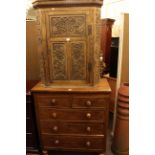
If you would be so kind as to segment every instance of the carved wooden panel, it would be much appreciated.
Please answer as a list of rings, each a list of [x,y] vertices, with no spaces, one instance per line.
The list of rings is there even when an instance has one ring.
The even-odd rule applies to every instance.
[[[45,79],[45,63],[43,49],[42,44],[42,40],[44,39],[42,39],[41,24],[41,16],[39,16],[39,10],[38,12],[36,24],[36,28],[38,40],[38,52],[39,56],[40,70],[40,74],[41,80],[44,84],[46,80]]]
[[[76,15],[78,16],[72,15],[65,15],[65,16],[60,15],[58,16],[50,16],[50,33],[51,37],[69,37],[73,36],[76,37],[85,36],[86,34],[86,19],[85,15]]]
[[[100,12],[100,8],[98,8],[97,10],[96,8],[95,15],[95,22],[96,20],[95,27],[95,41],[94,56],[94,83],[98,83],[100,76],[100,59],[99,59],[101,51],[100,42],[101,36],[100,38],[101,30],[101,25]]]
[[[40,9],[41,27],[42,43],[41,41],[42,48],[40,51],[42,58],[42,65],[41,67],[43,71],[43,76],[42,80],[45,85],[55,83],[56,85],[58,81],[64,83],[69,82],[73,83],[76,82],[80,84],[86,83],[93,85],[97,84],[99,82],[100,74],[100,65],[99,61],[100,51],[100,30],[101,26],[100,13],[100,8],[92,7],[87,8],[87,7],[58,7],[53,8],[44,8]],[[47,78],[49,74],[50,78]]]
[[[81,42],[76,42],[78,43],[71,43],[71,80],[85,80],[86,76],[85,78],[86,70],[86,66],[85,51],[85,44]]]
[[[52,56],[52,66],[53,80],[63,80],[67,79],[67,69],[66,71],[67,66],[66,51],[66,47],[65,43],[53,43],[52,48],[51,54]]]

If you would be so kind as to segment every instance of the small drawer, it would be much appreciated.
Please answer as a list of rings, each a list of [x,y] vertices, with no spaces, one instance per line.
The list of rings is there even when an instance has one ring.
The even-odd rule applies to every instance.
[[[59,95],[45,94],[38,94],[40,95],[36,95],[35,98],[37,102],[37,104],[41,107],[46,106],[51,107],[62,108],[66,108],[71,107],[71,102],[69,96],[70,95],[62,95],[64,94]]]
[[[43,143],[44,147],[56,149],[62,149],[83,150],[90,150],[95,151],[100,150],[105,151],[105,140],[104,136],[69,136],[65,135],[61,136],[56,136],[48,135],[44,134],[43,136],[42,134]]]
[[[45,120],[49,119],[52,120],[60,120],[75,121],[75,120],[77,121],[81,120],[80,121],[84,120],[82,121],[96,121],[94,120],[98,121],[105,122],[105,111],[100,109],[101,110],[96,110],[90,109],[92,110],[80,109],[81,110],[73,109],[58,109],[42,107],[41,109],[40,107],[40,119]]]
[[[105,127],[104,123],[99,123],[95,122],[93,123],[77,122],[76,123],[72,122],[53,121],[41,121],[40,125],[41,127],[41,131],[42,133],[59,134],[89,134],[87,135],[94,134],[103,135],[105,132]]]
[[[108,95],[102,96],[98,96],[97,98],[97,95],[93,95],[89,94],[91,95],[78,95],[73,97],[72,103],[72,107],[75,108],[106,108],[109,101],[109,97]]]

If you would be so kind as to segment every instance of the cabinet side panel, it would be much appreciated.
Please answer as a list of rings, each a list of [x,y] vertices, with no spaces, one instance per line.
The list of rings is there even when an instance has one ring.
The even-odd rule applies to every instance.
[[[37,10],[37,17],[36,28],[38,40],[38,53],[39,57],[40,69],[40,74],[41,80],[44,84],[45,82],[45,68],[44,63],[45,65],[44,60],[43,50],[42,43],[42,39],[43,41],[42,36],[41,25],[41,21],[40,12],[41,11]]]
[[[95,41],[94,48],[94,73],[93,78],[94,76],[93,83],[94,84],[95,84],[99,82],[100,76],[100,57],[101,49],[100,42],[101,36],[100,38],[101,30],[101,25],[100,12],[100,8],[95,8],[94,13],[95,18],[95,22],[94,25],[95,23],[94,40]]]

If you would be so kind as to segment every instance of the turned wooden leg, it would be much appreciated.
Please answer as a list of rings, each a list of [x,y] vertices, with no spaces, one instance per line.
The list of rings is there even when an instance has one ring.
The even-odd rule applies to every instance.
[[[43,155],[48,155],[48,151],[44,150],[42,152]]]

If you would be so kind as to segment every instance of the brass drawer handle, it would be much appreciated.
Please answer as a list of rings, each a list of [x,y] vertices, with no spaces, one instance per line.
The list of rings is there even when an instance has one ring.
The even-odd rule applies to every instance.
[[[91,117],[91,113],[87,113],[86,116],[86,117],[90,119]]]
[[[55,140],[54,143],[54,144],[58,145],[59,144],[59,140]]]
[[[53,131],[57,132],[58,130],[58,126],[54,126],[53,129]]]
[[[85,129],[89,132],[91,131],[91,127],[89,126]]]
[[[52,115],[53,118],[56,118],[57,117],[57,113],[55,112],[53,112]]]
[[[87,141],[86,144],[87,147],[90,147],[91,146],[91,142],[89,141]]]
[[[87,100],[89,101],[86,101],[86,106],[91,106],[92,105],[91,101]]]

